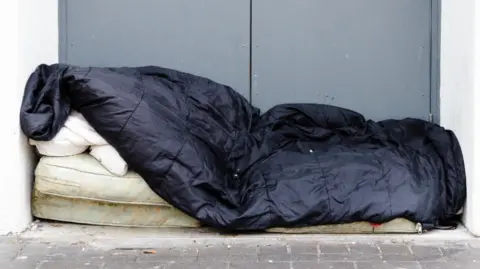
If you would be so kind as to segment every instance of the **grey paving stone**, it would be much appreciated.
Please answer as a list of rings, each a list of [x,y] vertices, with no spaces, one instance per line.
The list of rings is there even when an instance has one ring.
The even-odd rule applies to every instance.
[[[298,246],[296,245],[291,246],[292,254],[292,260],[297,261],[302,261],[315,260],[316,257],[320,262],[324,261],[331,261],[335,262],[352,260],[359,261],[371,261],[369,260],[380,261],[381,259],[380,254],[377,247],[374,245],[354,245],[351,247],[350,245],[342,244],[335,245],[331,244],[325,245],[320,244],[318,247],[320,253],[316,255],[313,254],[314,248],[312,245],[307,249],[303,251],[295,251]],[[301,253],[304,252],[308,252],[312,254],[301,254],[293,255],[296,253]]]
[[[378,245],[381,253],[384,254],[388,254],[407,255],[412,255],[412,253],[407,245],[403,244],[380,244]]]
[[[255,262],[255,263],[244,261],[246,262],[231,262],[229,268],[230,269],[290,269],[290,262],[259,262]]]
[[[48,261],[48,257],[44,256],[36,255],[34,256],[19,256],[14,259],[11,261],[9,262],[16,264],[20,266],[37,266],[41,264],[43,262]]]
[[[352,261],[381,261],[382,259],[380,255],[376,255],[376,256],[372,255],[368,256],[364,256],[360,254],[322,254],[320,255],[319,256],[319,261],[322,262],[331,262]]]
[[[416,257],[412,254],[407,255],[403,254],[383,254],[382,253],[381,258],[383,261],[391,262],[389,261],[398,262],[415,262],[417,261],[417,257]]]
[[[208,261],[217,262],[228,261],[229,259],[229,250],[227,246],[222,245],[213,247],[208,245],[207,246],[198,248],[198,255],[196,260],[199,262],[210,262]]]
[[[88,248],[81,246],[53,246],[49,248],[48,245],[45,251],[46,251],[45,256],[47,256],[49,260],[70,260],[74,259],[83,258],[82,256],[84,256],[89,252]],[[26,255],[25,251],[22,251],[22,255]],[[96,254],[99,251],[95,251]]]
[[[138,256],[117,255],[109,255],[109,253],[98,253],[96,254],[86,255],[78,257],[75,257],[74,260],[82,261],[83,260],[89,260],[95,262],[99,262],[120,263],[134,263]]]
[[[256,245],[238,244],[240,245],[228,245],[227,248],[229,252],[229,260],[232,261],[243,261],[247,260],[252,261],[258,261],[258,255],[259,247]]]
[[[475,249],[480,249],[480,240],[474,240],[476,241],[472,241],[468,243],[469,247]]]
[[[447,259],[454,259],[461,258],[466,254],[471,253],[471,251],[477,251],[477,249],[463,246],[461,245],[452,247],[451,245],[444,245],[439,247],[440,251],[441,251],[444,258]]]
[[[480,250],[476,249],[451,248],[441,248],[442,254],[443,252],[443,257],[442,259],[448,262],[459,262],[463,261],[476,262],[480,262]]]
[[[36,269],[40,263],[41,262],[30,260],[26,261],[0,261],[0,268],[3,269]]]
[[[240,255],[238,254],[245,255],[253,255],[253,256],[257,255],[259,250],[259,246],[251,244],[234,244],[230,245],[227,245],[227,249],[229,250],[230,255]]]
[[[447,262],[443,261],[438,261],[434,262],[420,262],[421,268],[424,269],[448,269],[453,268],[451,264],[449,265]]]
[[[42,243],[30,243],[23,246],[23,247],[18,253],[18,257],[23,257],[21,258],[28,257],[29,259],[40,260],[46,260],[48,255],[53,251],[60,248],[58,246],[54,244]],[[66,253],[62,255],[66,256]]]
[[[290,242],[286,244],[290,247],[292,255],[305,254],[318,255],[319,253],[319,247],[317,243],[310,243],[294,242]]]
[[[336,251],[332,250],[329,252],[341,252],[339,253],[320,253],[319,257],[319,261],[381,261],[382,259],[379,252],[378,247],[374,244],[348,244],[344,245],[347,252],[344,251],[343,246],[339,247]]]
[[[287,246],[285,245],[269,245],[265,246],[260,246],[259,251],[259,255],[258,257],[259,261],[268,261],[266,262],[272,261],[277,262],[286,261],[290,261],[290,256],[287,251]]]
[[[36,268],[43,262],[48,261],[48,257],[44,255],[35,255],[35,254],[31,252],[29,256],[25,255],[20,255],[14,258],[11,262],[18,265],[18,266],[25,267],[32,267]]]
[[[204,262],[206,263],[200,262],[190,262],[188,263],[170,263],[167,268],[170,269],[227,269],[228,267],[228,263],[226,262]]]
[[[289,257],[291,261],[295,261],[312,262],[316,262],[319,260],[319,256],[315,254],[299,254],[293,255],[295,254],[291,254]]]
[[[229,261],[233,262],[235,261],[239,261],[239,262],[247,260],[247,261],[258,262],[259,260],[258,256],[247,255],[245,256],[240,254],[238,255],[229,256]]]
[[[439,247],[433,246],[411,246],[412,252],[413,250],[413,255],[416,257],[418,261],[438,261],[442,259],[443,255]]]
[[[348,254],[349,252],[346,244],[329,244],[325,245],[323,244],[319,244],[320,253],[323,254]]]
[[[418,263],[416,262],[390,262],[383,261],[379,262],[356,262],[356,269],[419,269],[420,267]]]
[[[461,241],[457,242],[445,241],[447,242],[442,242],[441,247],[446,248],[450,248],[465,249],[469,249],[471,245],[467,242],[463,242]]]
[[[422,269],[479,269],[480,267],[480,263],[478,263],[471,261],[452,262],[448,262],[444,261],[444,262],[439,261],[437,262],[419,262],[422,267]]]
[[[368,255],[368,256],[372,255],[372,256],[380,254],[378,246],[375,244],[348,244],[348,248],[350,249],[350,253],[355,254]]]
[[[111,254],[112,255],[133,255],[135,256],[140,254],[146,251],[147,252],[151,249],[145,250],[141,249],[137,249],[121,248],[115,248],[117,249],[112,249],[109,251]],[[88,249],[88,251],[95,251],[95,249]]]
[[[12,242],[18,242],[18,239],[16,237],[10,236],[0,236],[0,244],[5,244],[10,242],[14,243]]]
[[[138,262],[153,262],[160,261],[158,262],[167,261],[176,261],[189,262],[197,260],[199,252],[198,248],[194,247],[188,247],[184,248],[163,248],[155,249],[153,253],[142,251],[137,257],[135,261]]]
[[[294,269],[321,269],[325,268],[332,269],[354,269],[355,267],[353,262],[318,262],[320,263],[312,262],[295,262],[291,264]]]
[[[450,257],[457,256],[461,254],[470,251],[466,248],[449,248],[441,247],[440,250],[445,257]]]
[[[41,264],[38,268],[39,269],[100,269],[103,267],[103,263],[95,263],[87,261],[77,261],[73,262],[63,261],[48,261],[50,262],[45,262]]]
[[[161,254],[151,255],[144,255],[138,256],[135,262],[139,263],[148,262],[173,262],[171,261],[179,262],[183,262],[187,263],[189,262],[193,262],[197,260],[197,256],[180,256],[168,255],[164,255],[160,253]]]
[[[291,260],[294,261],[308,261],[310,262],[314,261],[314,262],[318,261],[319,251],[318,244],[316,243],[312,243],[292,242],[287,243],[287,244],[291,254]]]
[[[379,269],[480,269],[480,248],[474,247],[470,244],[437,242],[431,245],[420,245],[399,243],[393,244],[366,244],[320,243],[318,247],[324,252],[318,253],[317,248],[317,243],[305,243],[297,241],[267,245],[258,244],[204,245],[198,244],[187,247],[160,248],[149,251],[138,249],[99,249],[83,244],[23,242],[1,239],[0,247],[0,269],[47,269],[51,268],[60,269],[126,269],[130,268],[147,269],[206,268],[233,269],[237,268],[262,269],[302,268]]]
[[[210,253],[213,251],[214,251],[219,255],[228,255],[230,251],[227,245],[223,244],[219,245],[214,245],[208,244],[210,245],[204,245],[206,246],[200,245],[197,248],[197,249],[199,253],[205,252],[206,253]]]
[[[77,258],[82,259],[89,258],[93,260],[104,260],[109,262],[124,263],[130,263],[136,260],[138,256],[142,255],[142,250],[138,249],[112,249],[107,252],[103,252],[95,249],[90,249],[88,248],[80,254]]]
[[[199,249],[203,246],[199,245],[195,245],[193,246],[181,247],[177,247],[168,249],[168,252],[174,255],[189,256],[197,256],[199,252]],[[159,249],[159,251],[163,252],[166,250],[162,248],[163,249]]]
[[[9,260],[11,260],[15,258],[23,246],[22,244],[15,244],[5,243],[0,245],[0,261]]]
[[[148,263],[108,263],[101,269],[168,269],[168,265],[170,265],[166,262],[150,262]]]

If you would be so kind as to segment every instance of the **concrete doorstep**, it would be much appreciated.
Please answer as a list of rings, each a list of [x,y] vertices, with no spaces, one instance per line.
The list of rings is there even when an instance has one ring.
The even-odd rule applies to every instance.
[[[480,268],[480,240],[470,235],[464,227],[449,231],[438,231],[417,235],[328,235],[258,234],[222,235],[207,229],[158,229],[106,227],[47,222],[35,222],[24,233],[0,238],[0,268],[58,269],[87,268],[148,268],[152,269],[171,268],[260,268],[264,269],[273,268],[338,268],[365,269],[386,268],[407,269]]]

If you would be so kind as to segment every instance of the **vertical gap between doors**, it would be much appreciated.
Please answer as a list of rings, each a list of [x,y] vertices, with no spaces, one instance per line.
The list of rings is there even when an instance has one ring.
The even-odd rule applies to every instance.
[[[252,55],[253,51],[252,46],[253,48],[252,36],[252,32],[253,26],[252,28],[253,6],[253,0],[250,0],[249,17],[250,15],[249,36],[249,100],[251,104],[253,101],[252,96],[253,86],[252,88],[253,82],[252,84],[253,74],[253,66]]]

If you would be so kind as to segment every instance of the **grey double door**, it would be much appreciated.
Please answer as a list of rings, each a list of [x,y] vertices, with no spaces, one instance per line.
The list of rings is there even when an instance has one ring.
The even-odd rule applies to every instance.
[[[437,21],[437,0],[236,0],[61,0],[60,5],[60,58],[62,62],[79,65],[102,66],[123,66],[156,65],[172,68],[208,77],[218,82],[230,85],[257,106],[264,110],[281,103],[302,102],[331,104],[355,110],[373,119],[413,117],[427,119],[433,114],[437,114],[438,48]]]

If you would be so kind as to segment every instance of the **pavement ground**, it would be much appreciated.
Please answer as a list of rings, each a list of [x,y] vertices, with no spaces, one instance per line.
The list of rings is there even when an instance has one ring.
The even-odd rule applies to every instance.
[[[24,232],[19,234],[0,237],[0,268],[31,269],[121,269],[125,268],[150,269],[187,269],[191,268],[234,269],[239,268],[260,269],[302,269],[313,268],[344,269],[480,269],[480,239],[474,238],[463,228],[453,231],[445,231],[419,235],[287,235],[271,234],[221,235],[208,230],[168,229],[137,229],[36,222]]]

